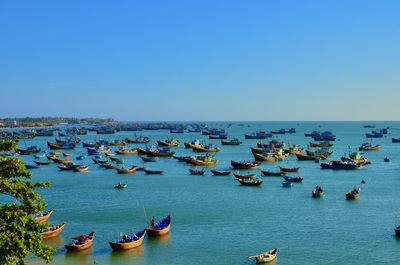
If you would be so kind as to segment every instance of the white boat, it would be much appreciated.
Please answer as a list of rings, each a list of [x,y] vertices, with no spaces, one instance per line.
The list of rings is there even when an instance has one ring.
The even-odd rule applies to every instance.
[[[265,252],[258,255],[249,257],[250,258],[255,258],[257,262],[257,264],[261,263],[265,263],[270,262],[276,259],[278,252],[277,248],[270,250]]]

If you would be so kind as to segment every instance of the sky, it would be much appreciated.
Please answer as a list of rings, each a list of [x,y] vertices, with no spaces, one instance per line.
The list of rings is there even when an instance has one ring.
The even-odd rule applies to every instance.
[[[282,121],[287,120],[400,120],[400,1],[296,0],[229,1],[215,0],[77,1],[30,1],[1,0],[0,5],[0,117],[51,116],[86,117],[110,117],[119,120],[167,121],[226,120]]]

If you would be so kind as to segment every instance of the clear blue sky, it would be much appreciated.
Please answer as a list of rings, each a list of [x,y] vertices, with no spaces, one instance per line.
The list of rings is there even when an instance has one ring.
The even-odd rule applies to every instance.
[[[109,117],[123,120],[399,120],[400,114],[400,1],[330,1],[326,0],[292,1],[265,0],[259,1],[182,0],[138,1],[25,1],[3,0],[0,4],[0,117],[41,116]]]

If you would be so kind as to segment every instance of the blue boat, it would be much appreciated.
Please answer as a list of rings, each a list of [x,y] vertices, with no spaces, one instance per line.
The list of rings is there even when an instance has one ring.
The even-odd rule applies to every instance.
[[[319,134],[317,134],[311,137],[316,141],[334,141],[336,140],[336,136],[331,132],[329,131],[325,131]]]
[[[227,139],[228,137],[228,135],[226,134],[220,134],[218,135],[209,135],[209,139]]]
[[[245,134],[245,139],[265,139],[269,137],[272,137],[272,134],[268,133],[267,133],[264,131],[260,131],[255,133],[249,134]]]
[[[27,164],[26,167],[26,169],[36,169],[41,167],[38,165],[31,165]]]
[[[76,159],[77,160],[82,160],[86,158],[88,156],[84,155],[79,155],[81,156],[77,156]]]
[[[366,138],[382,138],[384,134],[383,133],[379,131],[380,132],[376,131],[372,131],[371,133],[366,133]]]
[[[156,158],[154,157],[145,157],[141,156],[140,158],[144,161],[142,162],[156,162]]]
[[[354,162],[349,160],[347,161],[334,160],[327,163],[321,163],[320,165],[322,169],[333,169],[340,170],[338,169],[345,170],[349,170],[358,169],[362,167],[363,165],[363,163],[356,163]]]
[[[284,178],[286,182],[302,182],[303,180],[303,178],[299,177],[281,176],[283,177],[281,178]]]

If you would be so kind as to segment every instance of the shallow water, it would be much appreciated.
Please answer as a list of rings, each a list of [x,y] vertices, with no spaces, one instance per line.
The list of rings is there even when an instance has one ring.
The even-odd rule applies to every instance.
[[[400,240],[396,240],[393,229],[399,224],[399,194],[400,144],[391,144],[391,137],[399,137],[400,130],[393,128],[385,138],[372,140],[374,144],[382,144],[381,150],[365,153],[373,163],[357,171],[341,171],[321,170],[318,163],[311,161],[297,161],[293,156],[286,161],[275,163],[264,163],[261,168],[275,170],[280,165],[289,167],[300,166],[301,172],[292,174],[304,177],[304,183],[294,185],[292,189],[282,188],[280,177],[265,177],[262,187],[243,187],[232,177],[215,177],[208,171],[205,176],[193,176],[188,173],[189,166],[172,158],[160,158],[154,163],[147,163],[148,168],[165,170],[164,175],[144,175],[143,171],[132,175],[119,175],[113,170],[105,170],[93,164],[87,173],[60,172],[55,164],[32,170],[36,181],[52,181],[53,186],[41,192],[55,212],[50,221],[55,224],[66,222],[66,226],[60,237],[46,241],[58,249],[53,264],[255,264],[255,260],[248,260],[247,257],[275,247],[279,248],[278,264],[396,264],[400,258]],[[253,160],[249,146],[255,146],[256,140],[244,140],[243,134],[263,129],[268,130],[295,127],[298,133],[274,136],[279,139],[304,146],[311,140],[303,135],[313,130],[332,130],[338,138],[334,145],[332,159],[338,159],[346,152],[349,145],[354,148],[366,141],[364,134],[372,130],[363,128],[363,124],[375,124],[378,128],[385,127],[400,128],[400,122],[242,122],[245,126],[234,123],[228,128],[228,122],[208,123],[210,127],[225,127],[230,137],[239,137],[244,143],[240,146],[222,146],[222,150],[215,156],[220,162],[216,168],[228,168],[231,160]],[[121,253],[112,252],[108,240],[116,240],[121,232],[137,231],[143,229],[152,215],[159,219],[168,214],[172,214],[172,228],[169,236],[161,239],[146,238],[141,248]],[[67,254],[63,246],[71,237],[96,230],[94,247],[86,253]],[[170,134],[167,130],[138,132],[154,140],[176,137],[182,142],[194,139],[208,139],[200,133]],[[114,135],[97,135],[92,133],[80,137],[82,141],[121,139],[134,136],[134,132],[121,132]],[[366,180],[359,201],[345,201],[344,194],[360,184],[361,180]],[[311,199],[311,191],[317,184],[325,188],[325,198]],[[25,144],[36,144],[46,148],[46,140],[54,141],[54,137],[38,137]],[[124,156],[126,165],[144,165],[138,156]],[[112,187],[119,181],[128,182],[128,189],[116,190]],[[176,149],[177,155],[193,154],[182,145]],[[74,156],[87,153],[80,145],[74,152]],[[28,264],[45,264],[40,260],[31,258]],[[386,156],[392,160],[388,163],[382,162]],[[31,157],[24,156],[25,161],[32,161]],[[88,158],[85,163],[94,164]],[[220,140],[209,140],[218,144]]]

